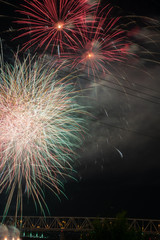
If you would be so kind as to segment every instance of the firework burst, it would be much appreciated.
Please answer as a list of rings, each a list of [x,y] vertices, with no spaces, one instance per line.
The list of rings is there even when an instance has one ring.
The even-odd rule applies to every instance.
[[[72,54],[66,56],[71,59],[72,65],[74,67],[78,67],[82,69],[87,69],[89,75],[91,72],[94,76],[99,74],[99,71],[102,71],[104,73],[109,72],[109,68],[112,67],[112,62],[119,62],[124,61],[129,53],[127,50],[128,48],[128,44],[126,36],[125,31],[119,28],[118,24],[120,17],[114,18],[110,16],[112,9],[108,4],[105,8],[99,11],[98,7],[93,17],[92,15],[92,21],[88,21],[79,28],[79,37],[80,41],[76,45]]]
[[[76,30],[77,26],[83,22],[87,12],[89,11],[89,4],[85,1],[77,0],[79,1],[69,0],[45,0],[41,1],[37,0],[35,1],[31,1],[25,0],[25,4],[21,5],[24,10],[18,11],[25,16],[16,22],[25,26],[19,29],[25,31],[17,37],[22,37],[30,35],[31,39],[29,41],[25,42],[22,49],[27,49],[34,45],[37,45],[36,49],[43,47],[45,52],[50,46],[53,53],[55,46],[59,46],[61,53],[64,49],[64,46],[71,49],[74,48],[74,44],[78,39],[76,34]]]
[[[6,215],[12,200],[15,190],[18,189],[17,195],[16,216],[20,207],[22,212],[22,196],[25,191],[29,197],[31,195],[35,203],[38,202],[42,210],[44,205],[47,207],[44,197],[42,186],[46,186],[58,195],[62,190],[63,185],[60,179],[72,171],[72,158],[75,154],[74,150],[80,146],[84,129],[82,126],[84,122],[82,115],[84,112],[83,108],[76,102],[78,94],[74,91],[68,75],[59,81],[55,79],[58,72],[53,66],[46,66],[46,64],[34,60],[27,57],[22,64],[17,58],[13,67],[7,64],[2,65],[0,71],[0,144],[0,171],[1,169],[0,181],[1,193],[4,189],[8,189],[9,195],[4,213]]]

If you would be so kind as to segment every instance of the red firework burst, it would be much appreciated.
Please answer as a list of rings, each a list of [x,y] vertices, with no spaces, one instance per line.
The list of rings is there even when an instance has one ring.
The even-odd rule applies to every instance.
[[[20,5],[25,9],[17,11],[25,16],[16,21],[16,23],[24,25],[24,27],[22,27],[18,30],[23,31],[17,38],[22,37],[29,35],[31,39],[23,44],[22,49],[28,49],[34,45],[36,45],[36,49],[43,47],[45,52],[51,46],[51,52],[53,52],[55,46],[59,46],[61,53],[64,49],[64,46],[68,48],[73,49],[75,44],[77,40],[77,34],[76,36],[77,27],[83,22],[86,15],[90,8],[90,6],[86,0],[77,0],[79,1],[71,0],[35,0],[31,1],[25,0],[25,4]]]
[[[128,53],[128,47],[129,45],[127,41],[125,31],[119,28],[118,29],[119,23],[119,17],[115,18],[109,16],[112,9],[108,4],[104,9],[99,12],[98,8],[94,16],[92,16],[92,21],[83,24],[83,27],[79,28],[79,36],[80,34],[79,40],[74,48],[74,53],[66,56],[72,60],[72,66],[74,67],[78,66],[88,70],[88,74],[93,73],[95,77],[97,72],[101,71],[104,73],[109,72],[109,66],[112,66],[112,62],[116,61],[117,62],[124,61],[126,58]]]

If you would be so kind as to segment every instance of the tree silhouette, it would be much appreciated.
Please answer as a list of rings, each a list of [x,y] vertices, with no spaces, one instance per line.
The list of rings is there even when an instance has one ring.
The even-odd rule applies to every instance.
[[[107,219],[106,219],[103,221],[97,220],[93,223],[94,227],[94,231],[91,232],[84,235],[82,239],[87,240],[145,240],[145,236],[143,235],[142,235],[141,231],[137,232],[132,229],[129,229],[129,225],[127,221],[126,214],[126,212],[122,212],[118,214],[117,213],[116,220],[112,221],[112,222]]]

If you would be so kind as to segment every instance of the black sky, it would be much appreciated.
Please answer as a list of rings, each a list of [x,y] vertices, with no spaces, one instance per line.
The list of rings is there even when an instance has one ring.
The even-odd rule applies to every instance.
[[[88,96],[93,97],[96,101],[89,102],[91,105],[97,120],[91,121],[89,128],[89,135],[86,140],[79,153],[79,158],[75,164],[77,182],[70,180],[65,184],[65,193],[68,199],[62,196],[60,201],[46,190],[46,199],[52,215],[71,216],[115,216],[116,213],[122,210],[126,210],[129,217],[146,218],[156,218],[160,219],[159,211],[160,193],[160,128],[159,124],[160,116],[160,81],[159,77],[160,73],[160,68],[158,64],[148,63],[140,58],[135,69],[131,67],[115,65],[116,69],[120,71],[119,77],[123,87],[118,87],[108,83],[106,88],[102,80],[102,85],[98,85],[96,96],[94,90],[88,91]],[[160,19],[160,4],[158,0],[139,0],[133,1],[115,0],[111,2],[113,6],[119,6],[121,11],[124,15],[130,14],[143,15],[158,19]],[[1,9],[1,14],[15,16],[14,9],[10,6],[0,3]],[[154,28],[145,33],[153,36],[154,41],[160,42],[160,33],[156,30],[156,36]],[[8,28],[8,25],[12,25],[11,18],[5,20],[0,17],[2,30]],[[24,215],[30,215],[35,214],[33,208],[26,205],[24,211]],[[1,33],[2,37],[6,40],[8,46],[15,47],[10,41],[9,34]],[[133,90],[127,90],[128,94],[124,94],[123,85]],[[144,42],[142,34],[137,41]],[[13,0],[14,4],[18,6],[20,1]],[[154,44],[154,51],[159,51],[159,46],[157,43],[157,50]],[[153,46],[147,45],[150,51],[153,50]],[[144,28],[140,27],[140,34],[144,32]],[[127,80],[121,80],[121,76],[126,76]],[[2,197],[0,197],[0,204],[3,205]],[[137,92],[139,91],[143,92],[143,94]],[[88,85],[93,86],[89,82]],[[112,81],[114,79],[108,78]]]

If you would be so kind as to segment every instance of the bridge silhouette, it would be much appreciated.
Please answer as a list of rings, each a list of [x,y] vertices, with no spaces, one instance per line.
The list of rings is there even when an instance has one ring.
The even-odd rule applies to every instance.
[[[26,232],[30,232],[34,233],[37,232],[41,233],[46,232],[64,231],[85,232],[90,231],[94,229],[93,224],[96,220],[97,220],[103,223],[106,219],[111,225],[116,219],[117,218],[112,218],[90,217],[64,217],[48,216],[44,217],[40,216],[23,216],[21,217],[19,216],[15,218],[14,216],[6,216],[4,221],[4,216],[0,216],[0,222],[2,222],[7,225],[13,225],[17,227],[21,232],[21,234]],[[127,220],[129,225],[129,229],[133,229],[136,231],[140,231],[147,234],[160,234],[160,220],[150,219],[140,219],[128,218]]]

